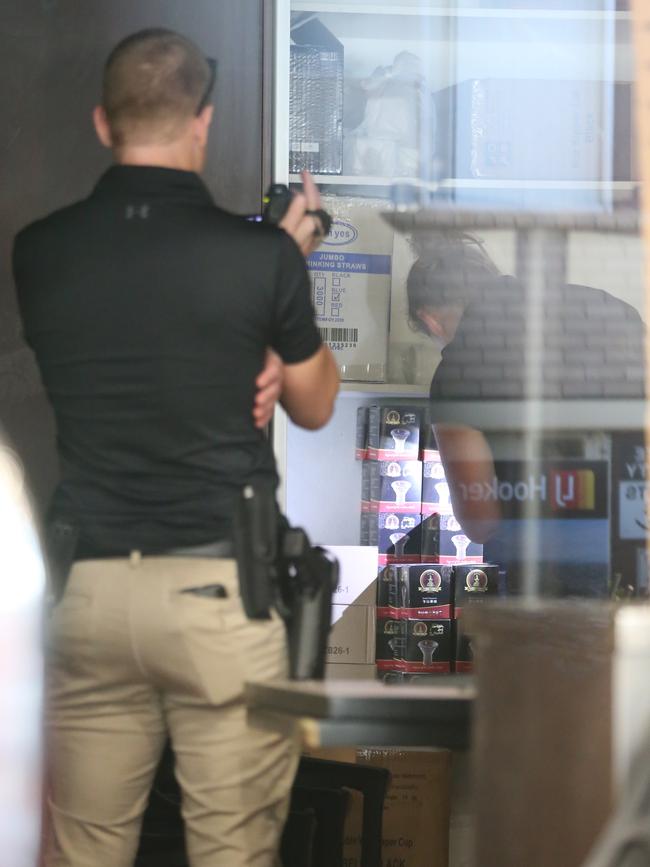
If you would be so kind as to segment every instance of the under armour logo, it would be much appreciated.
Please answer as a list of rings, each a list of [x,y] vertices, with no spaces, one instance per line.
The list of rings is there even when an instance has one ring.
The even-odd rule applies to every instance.
[[[144,220],[149,217],[150,209],[149,205],[145,204],[140,206],[132,205],[127,205],[125,214],[127,220],[135,219],[136,217]]]

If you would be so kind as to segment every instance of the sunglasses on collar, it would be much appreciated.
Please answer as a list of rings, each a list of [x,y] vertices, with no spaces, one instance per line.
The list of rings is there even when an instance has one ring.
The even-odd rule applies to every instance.
[[[217,60],[206,56],[206,61],[209,68],[209,77],[205,91],[199,103],[195,113],[197,117],[208,104],[210,100],[216,82],[217,64]]]

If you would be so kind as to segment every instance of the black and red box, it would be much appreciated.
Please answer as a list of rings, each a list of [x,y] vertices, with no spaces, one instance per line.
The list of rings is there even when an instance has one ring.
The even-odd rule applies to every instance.
[[[378,562],[380,566],[390,563],[418,563],[421,559],[421,541],[420,528],[421,516],[419,512],[403,511],[395,511],[389,512],[369,512],[369,544],[378,547]]]
[[[397,603],[399,607],[399,617],[403,619],[426,619],[445,620],[453,617],[454,586],[454,568],[449,565],[418,563],[420,564],[401,564],[394,567],[396,574],[396,587],[393,595],[397,597]]]
[[[472,605],[485,603],[498,595],[499,569],[497,565],[481,563],[481,564],[460,564],[455,566],[455,581],[454,604],[455,616],[459,618],[464,607]]]
[[[418,460],[420,451],[420,429],[423,413],[421,408],[409,406],[396,406],[376,405],[369,408],[368,423],[368,458],[372,460]]]
[[[369,476],[367,491],[371,509],[377,511],[393,511],[421,513],[422,463],[416,460],[402,461],[365,461],[362,474],[362,498],[366,493],[365,475]]]
[[[436,512],[423,518],[420,529],[421,541],[421,562],[426,562],[446,564],[483,563],[483,545],[473,542],[463,531],[461,526],[453,514],[443,514]]]
[[[405,645],[406,623],[394,616],[377,616],[376,626],[375,657],[376,666],[379,671],[386,670],[400,670],[405,652]]]
[[[450,673],[453,659],[453,648],[451,624],[451,620],[430,620],[418,619],[402,621],[406,626],[406,631],[404,637],[404,653],[402,663],[396,667],[401,671],[413,673]]]

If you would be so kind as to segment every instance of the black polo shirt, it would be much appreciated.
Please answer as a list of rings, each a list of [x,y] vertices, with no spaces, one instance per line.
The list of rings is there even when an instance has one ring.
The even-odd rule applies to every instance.
[[[120,554],[136,548],[148,553],[230,537],[233,500],[243,485],[254,481],[277,482],[273,452],[264,434],[255,428],[252,415],[256,377],[263,366],[266,347],[273,347],[288,364],[306,360],[318,350],[321,341],[314,321],[306,263],[294,242],[282,230],[250,222],[217,209],[201,180],[193,173],[153,167],[114,166],[102,177],[90,197],[27,227],[15,238],[14,273],[26,339],[33,348],[56,416],[63,478],[53,498],[53,514],[72,516],[82,526],[81,554]]]

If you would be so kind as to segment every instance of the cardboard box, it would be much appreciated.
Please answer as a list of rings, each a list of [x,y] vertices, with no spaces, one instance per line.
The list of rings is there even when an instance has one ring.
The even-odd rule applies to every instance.
[[[388,768],[391,773],[391,781],[385,798],[382,835],[382,867],[448,867],[449,857],[450,794],[451,790],[451,753],[447,751],[419,751],[384,749],[361,750],[356,761],[362,764]]]
[[[441,514],[436,512],[423,518],[421,526],[421,558],[423,562],[452,564],[473,563],[481,563],[483,559],[483,546],[473,542],[464,533],[461,526],[453,514]]]
[[[376,676],[376,666],[370,663],[366,664],[327,663],[325,667],[325,680],[375,680]]]
[[[385,201],[336,197],[323,197],[323,206],[333,217],[332,229],[320,248],[308,257],[316,322],[324,342],[332,349],[342,380],[383,382],[386,378],[388,349],[392,243],[392,228],[379,217],[385,206]]]
[[[479,604],[486,602],[498,595],[499,568],[495,565],[485,564],[474,564],[470,565],[456,565],[455,570],[455,602],[454,606],[455,616],[459,617],[465,606]]]
[[[368,449],[368,457],[373,460],[397,461],[417,460],[419,456],[420,444],[420,427],[423,413],[419,407],[376,405],[369,408]]]
[[[450,673],[453,656],[453,647],[451,631],[451,620],[405,620],[406,630],[404,638],[404,655],[402,664],[395,667],[402,671],[418,673]]]
[[[339,563],[339,580],[332,597],[332,602],[337,605],[375,605],[376,598],[377,552],[375,548],[362,546],[326,546],[326,550],[336,557]]]
[[[332,605],[332,620],[333,625],[328,640],[326,661],[330,663],[372,664],[374,660],[375,608],[369,605]]]
[[[422,463],[416,460],[402,461],[390,460],[392,461],[366,461],[369,490],[370,508],[375,511],[384,512],[390,511],[411,512],[419,515],[421,511],[422,477]],[[364,485],[362,472],[362,497],[366,490]]]
[[[402,564],[395,567],[397,574],[397,605],[399,606],[398,617],[402,619],[417,619],[440,620],[450,619],[453,615],[454,589],[454,567],[449,565],[433,564]]]
[[[309,750],[308,754],[314,757],[386,768],[391,772],[391,778],[384,802],[381,867],[449,867],[449,832],[451,808],[452,758],[450,750],[357,749],[340,747]],[[344,864],[348,867],[358,867],[359,848],[354,841],[360,841],[361,829],[361,814],[358,810],[358,804],[353,805],[346,817],[345,829]]]

